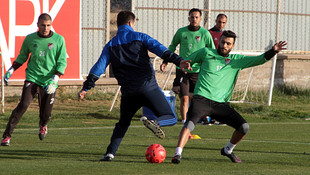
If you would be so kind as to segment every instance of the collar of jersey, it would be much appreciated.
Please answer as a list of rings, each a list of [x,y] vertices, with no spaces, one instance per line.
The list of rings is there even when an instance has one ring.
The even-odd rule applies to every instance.
[[[122,25],[118,27],[118,32],[117,33],[130,30],[130,31],[134,31],[132,27],[128,25]]]

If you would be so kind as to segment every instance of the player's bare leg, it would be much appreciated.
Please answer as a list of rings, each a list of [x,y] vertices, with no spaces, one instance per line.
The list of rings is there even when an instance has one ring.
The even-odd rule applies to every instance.
[[[190,134],[190,130],[188,128],[184,128],[184,126],[181,131],[179,136],[179,140],[177,146],[177,147],[181,147],[183,149],[186,144],[188,141],[189,137],[188,137]]]
[[[235,130],[233,133],[232,138],[231,136],[230,142],[235,145],[239,143],[245,136],[246,134],[241,133]]]
[[[189,138],[190,132],[191,131],[187,128],[183,127],[180,133],[178,142],[175,155],[174,156],[172,159],[172,163],[174,163],[179,164],[181,159],[181,154],[183,150],[183,149],[187,142]]]
[[[221,155],[228,157],[233,163],[239,163],[243,162],[237,157],[239,156],[234,155],[233,150],[238,143],[244,138],[247,132],[248,128],[248,124],[246,123],[241,126],[246,129],[242,131],[244,132],[241,132],[237,130],[234,131],[230,140],[225,147],[221,149]]]
[[[180,113],[182,118],[182,122],[183,124],[185,123],[188,110],[189,104],[190,106],[191,97],[189,96],[182,96],[180,99]],[[202,139],[197,135],[192,135],[190,132],[188,138],[191,139]]]
[[[186,115],[188,110],[189,102],[189,96],[182,96],[180,99],[180,112],[182,120],[183,121],[187,120],[186,119]]]

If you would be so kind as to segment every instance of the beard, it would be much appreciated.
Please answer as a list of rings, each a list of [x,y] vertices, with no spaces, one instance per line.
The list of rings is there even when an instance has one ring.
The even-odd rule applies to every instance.
[[[220,47],[218,48],[218,52],[221,56],[225,57],[228,57],[231,50],[232,49],[226,49]]]

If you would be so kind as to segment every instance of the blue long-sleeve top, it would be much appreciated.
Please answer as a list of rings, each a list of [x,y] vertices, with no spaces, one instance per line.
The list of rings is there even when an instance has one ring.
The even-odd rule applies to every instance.
[[[167,62],[172,62],[178,66],[182,58],[168,50],[166,47],[159,42],[148,35],[140,32],[136,32],[128,25],[123,25],[118,28],[117,35],[110,40],[104,47],[100,56],[98,60],[95,64],[91,69],[88,76],[86,81],[84,82],[83,89],[87,91],[95,86],[95,83],[98,79],[100,75],[104,73],[107,66],[111,63],[112,69],[116,79],[121,88],[122,93],[135,93],[147,90],[150,90],[158,87],[155,77],[155,73],[148,54],[148,50],[155,54],[163,59]]]

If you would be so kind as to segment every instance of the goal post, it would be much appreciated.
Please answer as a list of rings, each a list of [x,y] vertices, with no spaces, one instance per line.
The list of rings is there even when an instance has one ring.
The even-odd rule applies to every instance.
[[[4,62],[3,60],[1,48],[0,47],[0,51],[1,65],[1,110],[3,114],[4,112],[4,99],[5,101],[4,96]]]

